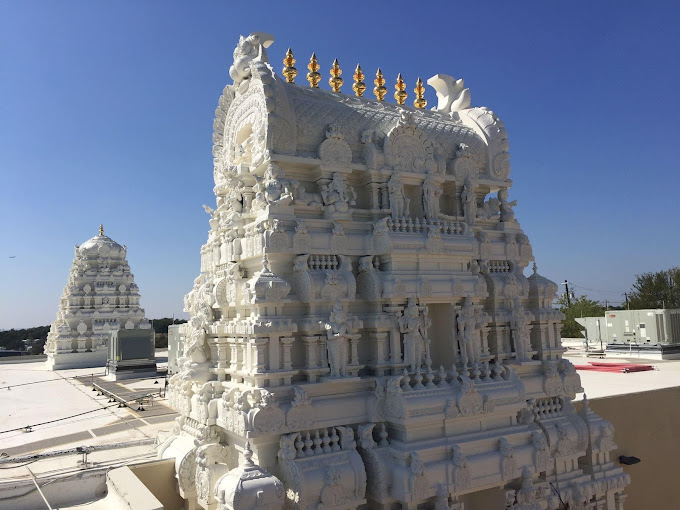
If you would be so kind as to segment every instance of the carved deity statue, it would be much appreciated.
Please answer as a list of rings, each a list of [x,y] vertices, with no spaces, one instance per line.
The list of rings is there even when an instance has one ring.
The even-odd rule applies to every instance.
[[[464,183],[464,187],[461,196],[461,201],[463,205],[464,216],[466,221],[470,226],[474,225],[477,214],[476,194],[469,178],[467,178]]]
[[[508,190],[504,188],[498,191],[497,196],[499,201],[500,215],[502,222],[511,222],[515,220],[515,215],[513,209],[513,207],[517,205],[516,199],[511,202],[508,201]]]
[[[265,171],[263,178],[255,177],[257,182],[253,189],[256,194],[252,204],[254,210],[264,209],[268,205],[288,205],[293,200],[292,191],[290,188],[290,182],[284,178],[284,173],[276,164],[270,163]]]
[[[334,172],[330,183],[321,186],[321,195],[328,212],[332,213],[337,212],[343,213],[348,211],[350,206],[355,205],[357,195],[353,188],[346,184],[345,180],[339,172]]]
[[[527,318],[519,298],[514,298],[513,303],[511,326],[512,336],[517,360],[524,361],[528,359],[527,349],[530,343],[530,331]]]
[[[467,295],[457,318],[458,336],[460,344],[461,358],[464,368],[477,360],[479,351],[475,336],[475,327],[477,323],[471,297]]]
[[[229,70],[229,75],[233,79],[236,86],[240,85],[251,76],[251,71],[250,66],[252,62],[257,61],[265,63],[269,61],[266,50],[274,41],[274,37],[268,34],[259,32],[255,32],[246,37],[241,36],[238,44],[233,53],[233,63]]]
[[[324,325],[327,332],[327,350],[331,377],[343,377],[347,375],[346,369],[347,365],[347,347],[348,337],[351,333],[349,320],[342,304],[338,302],[335,302],[327,323]]]
[[[422,332],[423,323],[421,317],[419,306],[415,302],[415,298],[409,298],[407,306],[399,320],[400,332],[404,334],[404,352],[405,350],[404,360],[410,367],[411,371],[415,372],[422,364],[425,345],[425,341]]]
[[[392,218],[395,219],[409,216],[410,211],[409,204],[409,200],[405,195],[399,172],[395,171],[392,175],[388,182],[388,188],[391,213]]]
[[[485,201],[482,206],[478,209],[477,214],[477,219],[490,219],[494,218],[498,219],[500,212],[500,201],[495,197],[491,197]]]
[[[431,221],[434,221],[438,219],[440,212],[440,206],[439,201],[442,194],[442,188],[438,181],[432,173],[429,173],[423,183],[423,210],[426,218]]]

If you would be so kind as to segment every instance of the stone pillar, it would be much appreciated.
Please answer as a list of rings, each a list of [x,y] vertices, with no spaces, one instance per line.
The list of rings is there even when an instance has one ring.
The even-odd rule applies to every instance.
[[[486,326],[481,328],[481,335],[482,355],[485,356],[489,356],[490,354],[488,342],[488,337],[490,329],[488,326]]]
[[[385,332],[369,332],[369,338],[374,345],[374,349],[375,357],[376,364],[383,364],[387,361],[386,358],[385,346],[389,335]]]
[[[229,348],[228,339],[217,337],[215,341],[217,353],[217,359],[216,368],[220,369],[224,369],[228,368],[227,356],[227,352]],[[223,378],[218,380],[224,380]]]
[[[291,348],[294,341],[294,337],[280,337],[280,343],[282,347],[282,368],[285,370],[292,370]]]
[[[401,338],[401,334],[396,324],[395,324],[390,332],[390,362],[393,364],[398,364],[402,363],[402,359],[401,344],[400,345]]]
[[[358,348],[358,342],[361,335],[349,335],[350,351],[350,365],[359,365]]]
[[[328,361],[327,344],[327,340],[326,336],[322,335],[318,337],[320,357],[320,366],[323,368],[327,368],[329,365]]]
[[[369,183],[370,195],[370,208],[375,210],[380,209],[380,185],[377,183]]]
[[[253,369],[258,373],[264,373],[266,370],[266,347],[269,342],[269,338],[256,338],[253,342],[254,347],[253,352]]]
[[[388,186],[386,183],[381,186],[381,209],[388,209],[390,208],[389,199],[389,195]]]
[[[318,367],[317,342],[317,336],[303,336],[302,339],[304,341],[306,350],[306,367],[312,369]]]
[[[230,352],[229,366],[230,370],[234,372],[238,370],[238,349],[235,338],[230,338],[227,340]]]
[[[456,365],[460,363],[460,352],[458,343],[457,324],[457,313],[460,307],[452,303],[450,305],[450,317],[451,321],[450,326],[451,330],[450,335],[450,339],[451,349],[453,361]]]
[[[251,191],[247,191],[243,192],[243,202],[244,200],[243,209],[245,211],[247,211],[251,209],[252,201],[254,197],[254,193]]]

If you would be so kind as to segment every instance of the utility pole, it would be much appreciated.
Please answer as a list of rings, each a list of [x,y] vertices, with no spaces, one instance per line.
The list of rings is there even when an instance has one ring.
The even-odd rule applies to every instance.
[[[629,310],[630,310],[628,298],[628,294],[626,293],[624,293],[625,298],[628,311]]]
[[[561,284],[565,285],[566,289],[566,295],[567,301],[569,308],[571,305],[571,301],[568,284],[568,282],[565,278],[565,281]]]

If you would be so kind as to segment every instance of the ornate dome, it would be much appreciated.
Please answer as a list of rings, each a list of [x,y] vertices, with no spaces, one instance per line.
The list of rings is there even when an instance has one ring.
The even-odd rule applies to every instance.
[[[538,298],[548,298],[552,299],[557,294],[558,288],[557,284],[539,274],[538,274],[535,262],[533,265],[533,274],[527,279],[529,283],[529,292],[530,296],[535,296]]]
[[[93,254],[95,253],[99,255],[118,255],[124,253],[125,247],[120,245],[109,237],[103,234],[103,226],[100,225],[99,235],[93,237],[81,244],[78,249],[81,255]]]
[[[251,444],[247,443],[244,453],[245,462],[236,468],[230,471],[218,479],[215,485],[215,494],[220,510],[252,510],[256,508],[263,510],[277,510],[283,507],[284,499],[284,491],[282,483],[275,477],[265,470],[256,465],[252,460],[253,453],[250,448]]]

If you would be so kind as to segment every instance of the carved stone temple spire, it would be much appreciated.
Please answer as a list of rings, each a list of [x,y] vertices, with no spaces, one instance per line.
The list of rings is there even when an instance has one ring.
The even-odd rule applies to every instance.
[[[571,402],[581,389],[579,375],[563,354],[560,337],[562,314],[551,307],[558,286],[536,273],[526,278],[534,258],[529,241],[514,214],[507,190],[522,180],[511,181],[508,135],[500,118],[487,107],[470,107],[470,94],[461,81],[439,74],[427,81],[437,91],[437,109],[428,111],[423,80],[418,79],[412,108],[401,74],[395,84],[394,102],[384,101],[388,91],[380,68],[373,81],[375,99],[365,97],[364,73],[356,66],[351,93],[343,94],[340,64],[336,60],[330,70],[329,87],[323,89],[315,53],[307,66],[310,88],[291,86],[296,74],[292,51],[286,51],[280,76],[263,58],[264,38],[254,34],[240,39],[230,77],[217,107],[213,137],[215,207],[207,207],[209,232],[200,253],[200,271],[184,302],[191,321],[180,328],[185,340],[177,372],[169,380],[168,402],[180,414],[172,434],[159,448],[159,458],[175,459],[177,492],[189,507],[207,510],[341,510],[433,507],[439,510],[483,509],[490,496],[503,508],[556,510],[560,504],[550,486],[558,487],[567,502],[586,499],[599,510],[617,510],[629,477],[608,456],[615,446],[613,427],[590,410],[578,414]]]

